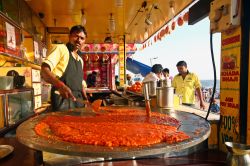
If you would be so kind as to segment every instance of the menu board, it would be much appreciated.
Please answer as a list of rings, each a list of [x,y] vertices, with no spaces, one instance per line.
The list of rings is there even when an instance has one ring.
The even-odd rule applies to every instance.
[[[220,81],[221,79],[220,87],[221,85],[220,91],[221,89],[220,103],[221,119],[219,139],[219,146],[221,150],[226,151],[226,148],[224,144],[225,141],[238,142],[240,141],[239,125],[240,107],[239,109],[240,97],[240,73],[241,39],[241,30],[239,26],[238,28],[228,31],[222,33],[222,37],[221,60],[221,74]]]

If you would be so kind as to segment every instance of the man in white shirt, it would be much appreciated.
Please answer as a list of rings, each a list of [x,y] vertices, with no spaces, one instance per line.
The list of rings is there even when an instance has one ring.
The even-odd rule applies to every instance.
[[[161,64],[156,64],[152,66],[151,71],[149,74],[147,74],[143,80],[143,82],[156,81],[160,81],[158,80],[164,79],[164,77],[162,73],[163,68]]]

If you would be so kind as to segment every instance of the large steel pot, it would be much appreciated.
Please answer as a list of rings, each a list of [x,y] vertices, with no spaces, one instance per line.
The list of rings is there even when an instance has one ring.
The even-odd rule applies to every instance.
[[[157,87],[156,90],[157,105],[162,108],[167,108],[172,109],[174,106],[174,88],[172,87]]]
[[[148,90],[149,96],[156,96],[157,81],[148,81],[150,82],[145,82],[142,84],[147,84],[148,86]]]

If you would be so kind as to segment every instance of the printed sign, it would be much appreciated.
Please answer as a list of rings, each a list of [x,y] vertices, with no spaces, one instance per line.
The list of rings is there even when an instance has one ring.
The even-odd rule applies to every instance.
[[[240,52],[241,46],[241,31],[240,27],[235,29],[222,33],[222,37],[221,60],[221,78],[220,76],[221,84],[220,82],[221,90],[220,103],[221,119],[219,139],[219,145],[220,149],[226,152],[226,148],[224,144],[225,141],[240,142],[239,123],[239,119],[240,111],[239,113],[240,83],[240,60],[241,50]]]
[[[15,30],[14,26],[13,26],[7,22],[5,23],[6,25],[7,41],[7,47],[11,49],[16,49],[16,43]]]
[[[38,42],[34,41],[34,53],[35,59],[36,59],[40,58],[38,44]]]
[[[47,50],[48,49],[44,48],[42,50],[42,57],[45,58],[46,58]]]

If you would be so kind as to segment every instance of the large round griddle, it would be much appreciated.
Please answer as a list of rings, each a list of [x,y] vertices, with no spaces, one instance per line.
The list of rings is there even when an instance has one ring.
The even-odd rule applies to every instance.
[[[99,157],[116,159],[123,158],[139,157],[166,153],[174,151],[180,151],[199,144],[200,143],[207,139],[210,133],[210,124],[205,119],[194,114],[178,111],[169,111],[161,109],[158,109],[154,111],[158,111],[167,114],[179,120],[182,124],[179,128],[180,131],[183,131],[188,134],[191,138],[182,142],[174,144],[160,143],[149,146],[137,147],[113,147],[113,148],[102,146],[87,145],[81,144],[77,144],[61,141],[57,141],[50,139],[45,138],[37,135],[34,130],[35,125],[43,118],[49,115],[59,115],[90,116],[94,116],[96,115],[85,110],[70,111],[58,112],[54,112],[40,115],[28,120],[24,122],[17,128],[16,135],[19,141],[25,145],[35,150],[44,151],[61,154],[70,155],[82,156],[87,157]]]

